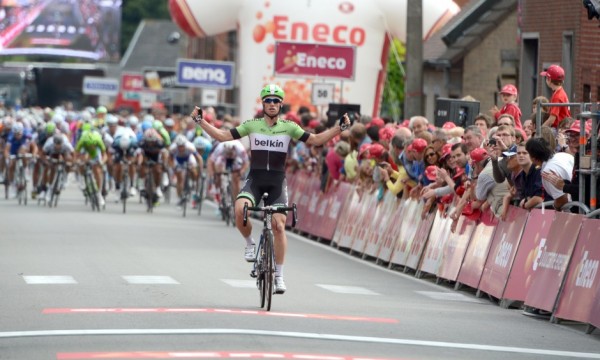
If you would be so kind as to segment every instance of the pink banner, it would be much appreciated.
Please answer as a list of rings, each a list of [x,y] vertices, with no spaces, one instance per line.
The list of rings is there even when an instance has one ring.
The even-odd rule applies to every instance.
[[[437,210],[427,214],[425,218],[421,222],[411,246],[406,263],[406,267],[413,269],[417,269],[420,263],[421,258],[428,240],[429,236]]]
[[[580,228],[582,221],[582,215],[561,212],[557,212],[550,227],[548,237],[541,239],[535,256],[532,263],[533,275],[531,285],[526,295],[525,304],[540,309],[548,311],[552,311],[556,302],[559,290],[567,269]]]
[[[367,237],[367,243],[364,252],[364,256],[377,257],[381,246],[384,240],[384,234],[390,222],[394,222],[395,219],[391,216],[396,202],[396,197],[390,192],[386,192],[382,201],[379,201],[377,215],[371,223],[369,233]]]
[[[356,192],[354,186],[350,186],[350,188],[345,205],[344,206],[340,215],[340,221],[338,221],[332,241],[336,245],[340,243],[342,235],[348,226],[348,218],[350,218],[354,204],[357,201],[354,196]]]
[[[319,199],[320,189],[320,182],[318,178],[310,178],[308,181],[302,193],[300,200],[300,204],[301,208],[298,215],[299,222],[298,229],[304,232],[310,233],[314,223],[314,219],[316,218],[317,204]]]
[[[347,216],[344,220],[344,224],[340,236],[339,240],[337,244],[339,248],[351,248],[354,234],[358,227],[357,226],[363,212],[363,205],[365,200],[363,197],[361,200],[355,188],[349,200],[349,206],[350,208]]]
[[[354,233],[351,250],[363,254],[366,245],[368,236],[370,232],[370,227],[378,213],[377,200],[377,191],[372,193],[367,193],[363,194],[361,216],[357,225],[357,229]]]
[[[393,211],[390,215],[390,219],[383,235],[383,240],[379,249],[378,258],[385,263],[389,263],[394,248],[399,237],[404,211],[406,207],[406,202],[395,199],[393,207],[392,206]]]
[[[286,177],[289,182],[288,183],[289,188],[288,193],[288,201],[290,205],[294,203],[297,205],[297,215],[299,224],[296,225],[299,226],[303,219],[306,208],[308,202],[308,198],[302,199],[303,194],[305,194],[305,189],[309,186],[310,180],[307,174],[301,172],[297,172],[294,174],[287,174]],[[290,227],[292,222],[292,217],[288,215],[286,223]]]
[[[442,261],[443,251],[446,243],[450,237],[452,220],[439,210],[436,210],[432,228],[429,235],[429,239],[426,246],[421,263],[419,267],[419,272],[424,272],[438,276]]]
[[[490,255],[487,260],[478,289],[497,298],[503,298],[503,294],[521,239],[529,213],[527,210],[511,206],[508,213],[506,221],[500,221],[496,229],[490,251]]]
[[[334,188],[330,188],[327,194],[321,195],[319,201],[322,202],[318,207],[316,222],[311,230],[312,234],[323,239],[330,240],[332,239],[337,225],[340,218],[341,209],[345,206],[351,186],[349,183],[341,183]]]
[[[545,239],[548,235],[555,211],[551,210],[531,209],[528,220],[520,242],[510,274],[504,293],[503,298],[516,301],[524,301],[531,284],[534,271],[532,265],[534,259],[542,237]]]
[[[573,320],[586,323],[592,323],[594,306],[600,302],[600,276],[598,276],[598,270],[600,263],[600,241],[598,241],[598,234],[600,234],[600,220],[596,219],[584,219],[573,254],[566,281],[560,297],[557,309],[554,315],[558,318]],[[600,319],[600,315],[596,314],[596,325]]]
[[[489,209],[481,215],[480,220],[475,229],[472,235],[471,240],[458,276],[458,281],[473,288],[477,288],[479,284],[488,256],[492,241],[495,229],[498,224],[498,220]]]
[[[442,278],[454,281],[456,280],[473,232],[475,230],[476,222],[461,215],[458,221],[457,227],[455,232],[450,234],[449,238],[446,242],[444,248],[438,276]]]
[[[275,53],[275,74],[280,75],[328,77],[331,78],[350,79],[354,79],[355,48],[351,46],[341,46],[317,44],[312,44],[281,42],[277,42]]]
[[[421,222],[421,214],[424,204],[420,201],[410,200],[405,203],[406,208],[404,214],[400,231],[400,235],[397,241],[390,261],[391,263],[404,266],[405,265],[414,239]]]

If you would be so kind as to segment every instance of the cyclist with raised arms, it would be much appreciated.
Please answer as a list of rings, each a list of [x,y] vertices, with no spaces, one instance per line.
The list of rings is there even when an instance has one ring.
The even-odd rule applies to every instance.
[[[249,206],[257,206],[264,192],[268,192],[269,196],[265,202],[265,206],[279,206],[286,207],[288,203],[285,169],[286,159],[289,145],[292,140],[299,140],[315,146],[323,145],[350,126],[350,120],[346,113],[340,120],[339,126],[335,126],[319,134],[308,133],[292,121],[284,120],[279,118],[285,96],[284,91],[277,85],[271,84],[264,87],[260,93],[264,116],[246,121],[232,130],[218,129],[202,119],[202,111],[196,106],[191,115],[211,137],[220,142],[230,141],[246,136],[250,136],[251,154],[250,171],[238,196],[235,204],[236,226],[246,241],[245,256],[246,261],[251,262],[255,261],[255,243],[251,236],[252,230],[251,223],[243,224],[243,212],[244,204],[250,202]],[[282,294],[287,290],[283,277],[283,267],[287,244],[285,229],[286,214],[277,213],[273,215],[272,225],[275,241],[275,294]]]

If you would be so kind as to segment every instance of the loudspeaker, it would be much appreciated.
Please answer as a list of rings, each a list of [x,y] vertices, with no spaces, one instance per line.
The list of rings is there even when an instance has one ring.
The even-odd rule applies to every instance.
[[[449,121],[454,123],[458,126],[465,128],[470,125],[474,125],[474,118],[479,114],[480,108],[480,102],[476,101],[468,101],[446,98],[436,98],[435,119],[435,127],[441,127],[444,123]]]
[[[351,124],[360,119],[360,104],[348,104],[334,103],[330,103],[328,108],[327,115],[327,127],[333,127],[346,112],[350,118]]]

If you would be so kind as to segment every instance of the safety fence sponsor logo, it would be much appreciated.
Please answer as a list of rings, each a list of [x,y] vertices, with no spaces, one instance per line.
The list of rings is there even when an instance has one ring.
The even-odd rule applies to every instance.
[[[538,267],[552,270],[563,271],[566,267],[569,261],[570,255],[566,254],[562,254],[554,252],[550,252],[546,251],[546,238],[542,238],[538,247],[537,254],[534,262],[533,263],[533,270],[536,271]]]
[[[506,233],[504,233],[502,237],[501,243],[499,247],[499,250],[495,258],[495,264],[503,268],[506,268],[508,264],[510,257],[511,252],[512,254],[513,244],[511,243],[506,241]]]
[[[576,280],[576,287],[581,287],[589,289],[591,288],[593,284],[597,274],[600,261],[598,260],[588,259],[589,252],[585,251],[582,259],[579,265],[580,270],[579,271]]]

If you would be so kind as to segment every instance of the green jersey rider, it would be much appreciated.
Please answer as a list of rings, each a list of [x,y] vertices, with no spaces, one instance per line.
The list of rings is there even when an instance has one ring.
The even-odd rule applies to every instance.
[[[350,126],[350,120],[346,113],[340,120],[339,126],[335,126],[319,134],[308,133],[294,122],[278,118],[282,109],[285,93],[279,86],[271,84],[264,87],[260,93],[264,116],[246,121],[232,130],[218,129],[202,119],[202,110],[197,106],[190,115],[211,137],[220,142],[230,141],[246,136],[250,137],[251,154],[250,171],[239,194],[235,203],[236,226],[246,241],[245,254],[245,260],[252,263],[255,259],[255,243],[252,237],[252,227],[249,221],[245,227],[243,221],[243,212],[244,204],[250,202],[249,206],[256,206],[265,192],[270,193],[265,202],[265,206],[288,206],[287,188],[285,174],[285,167],[288,148],[292,139],[302,141],[309,145],[316,146],[323,145]],[[276,213],[273,217],[272,225],[275,242],[275,294],[282,294],[287,290],[283,278],[283,267],[287,244],[287,240],[285,230],[286,214]]]

